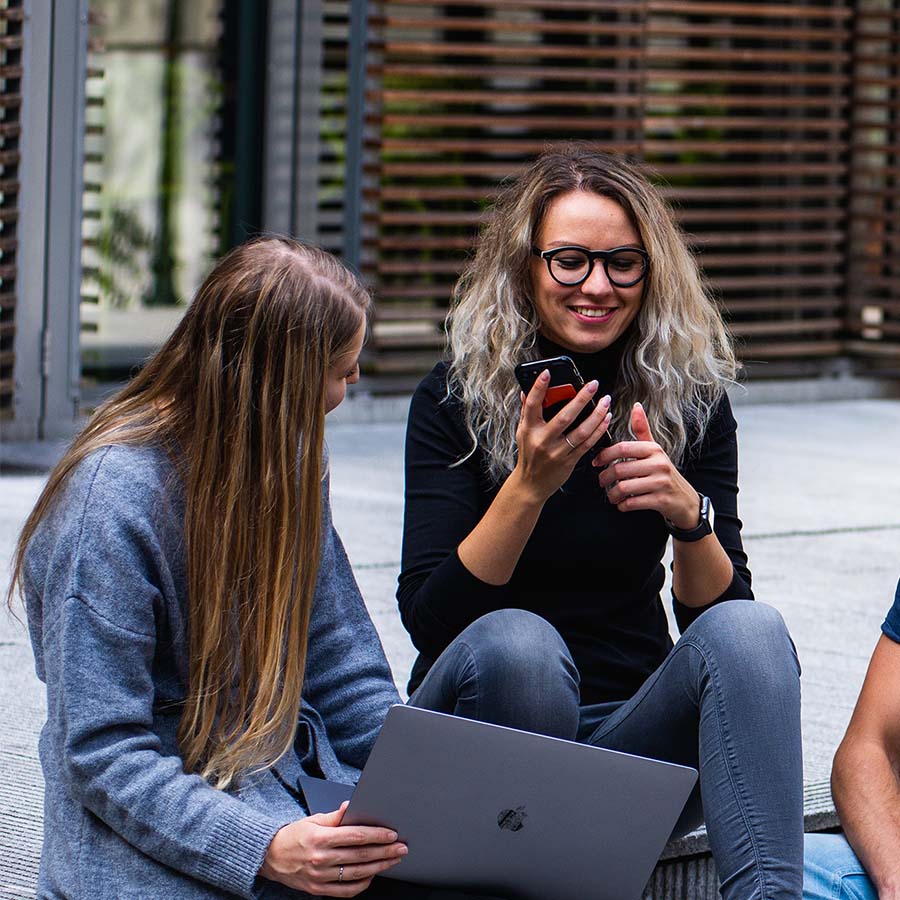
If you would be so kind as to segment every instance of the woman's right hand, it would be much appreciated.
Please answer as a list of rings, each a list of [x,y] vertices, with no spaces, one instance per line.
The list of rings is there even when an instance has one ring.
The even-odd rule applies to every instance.
[[[565,433],[598,390],[598,381],[588,382],[548,423],[543,419],[543,403],[550,383],[550,373],[546,369],[537,379],[524,401],[516,433],[518,452],[516,471],[519,478],[535,492],[540,502],[544,501],[568,480],[578,460],[596,444],[607,430],[611,417],[609,413],[610,396],[603,397],[587,419],[569,433]]]
[[[397,833],[387,828],[362,826],[342,826],[341,822],[348,804],[344,802],[335,812],[309,816],[286,825],[277,832],[269,846],[259,875],[316,896],[353,897],[369,887],[374,876],[398,864],[407,852],[406,845],[397,841]]]

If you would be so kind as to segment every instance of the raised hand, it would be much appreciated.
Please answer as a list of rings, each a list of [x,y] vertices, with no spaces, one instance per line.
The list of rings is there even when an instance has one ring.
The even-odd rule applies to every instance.
[[[604,469],[599,475],[599,482],[606,491],[609,500],[622,512],[649,509],[657,511],[679,528],[688,529],[697,525],[699,520],[699,506],[698,493],[680,473],[662,448],[654,441],[644,409],[640,403],[635,403],[631,412],[631,430],[636,440],[619,442],[601,452],[593,461],[593,466]]]

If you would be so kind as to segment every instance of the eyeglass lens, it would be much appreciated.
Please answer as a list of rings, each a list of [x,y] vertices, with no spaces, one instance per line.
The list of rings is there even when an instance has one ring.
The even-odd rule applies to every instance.
[[[596,260],[603,263],[609,280],[614,285],[624,287],[633,285],[643,277],[646,264],[645,258],[639,253],[625,248],[614,252],[604,260]],[[585,253],[576,249],[567,249],[549,259],[550,273],[560,284],[575,285],[586,279],[590,268],[590,257]]]

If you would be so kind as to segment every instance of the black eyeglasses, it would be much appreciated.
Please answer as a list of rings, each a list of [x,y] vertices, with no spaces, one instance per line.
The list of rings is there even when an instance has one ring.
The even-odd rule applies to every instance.
[[[542,251],[536,247],[532,247],[532,253],[546,261],[549,273],[556,282],[565,286],[576,286],[586,281],[592,273],[595,260],[602,260],[606,277],[612,285],[623,288],[633,286],[638,283],[646,276],[650,261],[649,254],[641,248],[624,247],[607,250],[597,250],[593,251],[577,246],[563,246]]]

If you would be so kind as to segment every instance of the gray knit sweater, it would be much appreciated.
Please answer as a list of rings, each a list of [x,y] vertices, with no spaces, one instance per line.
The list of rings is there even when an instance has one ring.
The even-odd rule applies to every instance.
[[[399,701],[384,654],[331,521],[327,479],[324,485],[323,544],[310,633],[303,702],[294,750],[274,767],[226,794],[183,770],[175,736],[187,678],[188,648],[182,494],[173,464],[156,449],[119,447],[100,450],[80,465],[27,548],[25,594],[37,674],[47,684],[48,718],[39,743],[45,781],[45,833],[39,884],[39,897],[101,898],[275,897],[300,896],[256,877],[270,840],[279,828],[305,813],[293,794],[301,771],[347,782],[357,778],[390,705]]]

